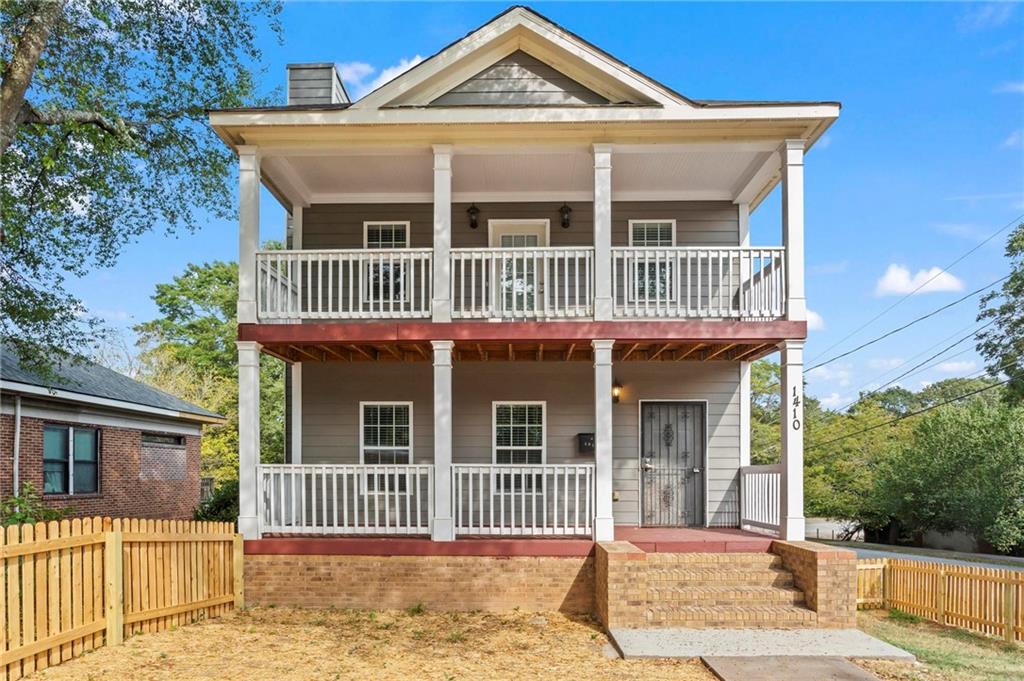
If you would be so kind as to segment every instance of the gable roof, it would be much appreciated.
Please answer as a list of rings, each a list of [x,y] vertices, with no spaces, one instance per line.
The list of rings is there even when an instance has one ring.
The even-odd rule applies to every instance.
[[[4,389],[14,392],[23,391],[55,398],[68,397],[95,398],[123,403],[123,405],[113,405],[108,402],[98,404],[131,410],[132,405],[173,413],[163,415],[180,418],[208,422],[218,422],[223,420],[222,416],[128,377],[88,360],[71,360],[53,367],[53,377],[44,377],[20,365],[17,354],[0,345],[0,375]],[[91,402],[88,398],[74,401]]]
[[[415,66],[353,103],[352,108],[384,108],[398,106],[425,106],[456,84],[518,51],[527,53],[595,92],[612,104],[631,104],[639,106],[694,105],[687,98],[633,68],[527,6],[513,6]]]

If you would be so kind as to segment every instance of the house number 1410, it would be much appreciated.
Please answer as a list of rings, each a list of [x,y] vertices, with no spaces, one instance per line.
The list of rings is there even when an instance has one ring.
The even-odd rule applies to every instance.
[[[792,428],[798,431],[801,427],[801,421],[799,417],[800,396],[798,394],[797,389],[794,385],[793,390],[792,401],[793,413]]]

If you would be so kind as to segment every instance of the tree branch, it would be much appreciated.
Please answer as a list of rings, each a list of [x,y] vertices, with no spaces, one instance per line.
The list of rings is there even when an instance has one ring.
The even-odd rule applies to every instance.
[[[29,102],[25,101],[22,106],[27,110],[21,115],[21,122],[25,124],[52,125],[64,125],[70,123],[87,124],[94,125],[117,137],[135,138],[144,124],[127,121],[117,117],[111,117],[99,112],[80,110],[50,110],[41,112],[33,107]]]

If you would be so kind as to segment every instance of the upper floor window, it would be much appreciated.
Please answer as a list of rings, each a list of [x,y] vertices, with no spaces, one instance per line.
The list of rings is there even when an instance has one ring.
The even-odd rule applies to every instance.
[[[659,257],[656,253],[653,258],[635,262],[632,273],[628,278],[630,299],[636,301],[659,301],[666,302],[674,298],[673,291],[673,259],[669,257]],[[675,220],[629,220],[630,247],[669,248],[676,245]]]
[[[383,301],[395,301],[406,300],[409,293],[406,286],[406,266],[400,259],[396,262],[391,257],[383,256],[367,264],[364,295],[370,304],[379,304]],[[409,248],[409,222],[364,222],[364,247],[369,250],[388,250]]]
[[[43,494],[82,494],[97,493],[99,489],[99,433],[97,429],[55,425],[45,425],[43,433]]]
[[[675,246],[676,242],[675,230],[676,226],[675,220],[630,220],[629,224],[630,238],[630,246],[637,247],[670,247]]]

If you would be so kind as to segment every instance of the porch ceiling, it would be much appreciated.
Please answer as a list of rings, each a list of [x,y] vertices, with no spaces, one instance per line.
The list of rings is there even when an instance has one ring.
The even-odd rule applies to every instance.
[[[288,362],[428,362],[432,361],[432,348],[429,341],[393,342],[268,343],[263,345],[264,352]],[[688,342],[682,341],[648,342],[617,342],[613,350],[614,362],[675,361],[750,361],[769,355],[777,349],[774,342]],[[524,361],[593,361],[593,356],[590,342],[553,342],[468,342],[456,342],[453,351],[453,359],[457,362]]]

